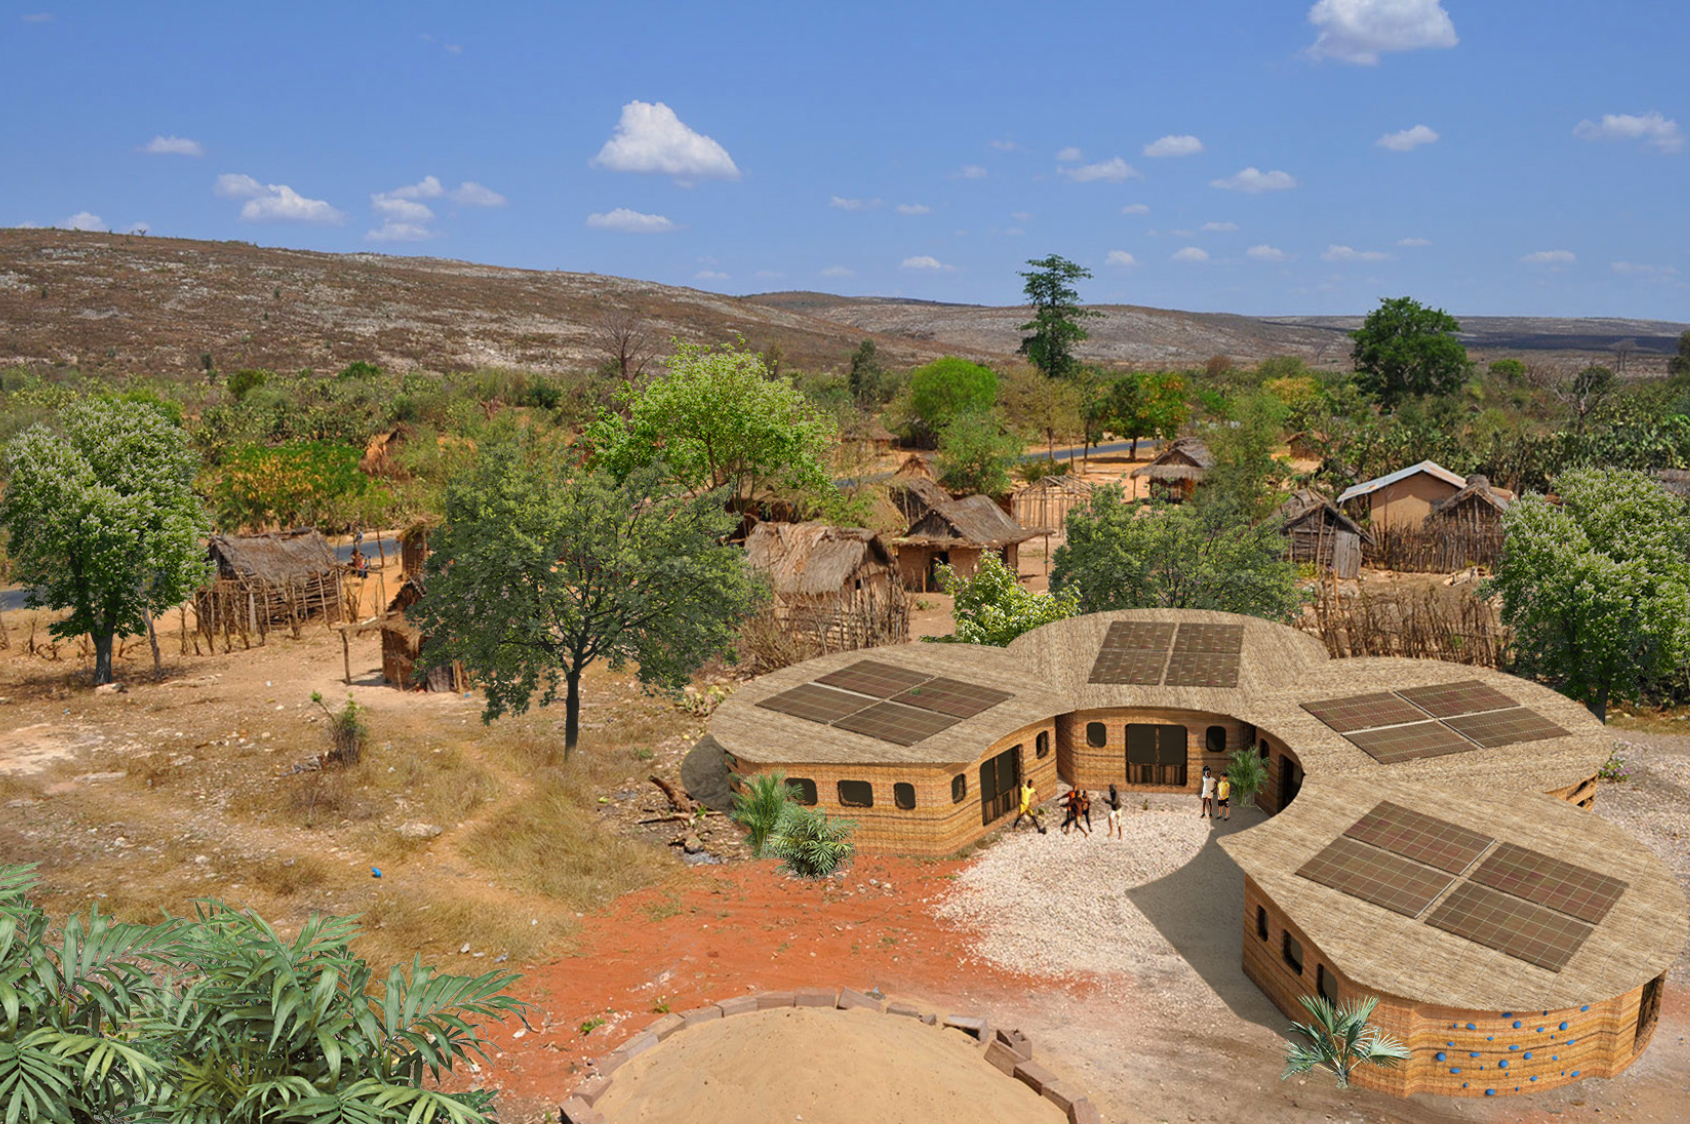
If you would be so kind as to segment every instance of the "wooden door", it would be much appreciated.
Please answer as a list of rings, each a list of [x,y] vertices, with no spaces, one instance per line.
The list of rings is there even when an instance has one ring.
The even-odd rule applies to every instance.
[[[1019,747],[1015,747],[989,759],[981,765],[979,773],[983,825],[988,825],[1018,807],[1021,775]]]

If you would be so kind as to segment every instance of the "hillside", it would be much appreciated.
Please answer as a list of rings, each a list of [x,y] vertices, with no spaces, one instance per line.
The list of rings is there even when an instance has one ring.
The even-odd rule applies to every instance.
[[[989,359],[1013,355],[1025,309],[793,292],[738,297],[601,275],[513,269],[431,258],[296,251],[247,244],[31,229],[0,229],[0,366],[75,365],[92,371],[196,374],[207,352],[219,368],[333,369],[360,358],[391,368],[556,370],[594,365],[604,357],[592,336],[604,308],[633,309],[662,337],[725,341],[737,332],[758,350],[778,345],[788,365],[815,369],[840,365],[861,339],[874,338],[892,364],[915,363],[948,351]],[[1197,364],[1216,354],[1244,363],[1275,354],[1294,354],[1318,365],[1341,366],[1359,317],[1255,317],[1098,305],[1105,314],[1081,353],[1093,360],[1144,366]],[[1615,344],[1632,340],[1629,368],[1633,373],[1660,372],[1685,324],[1635,320],[1463,317],[1468,345],[1480,359],[1511,353],[1563,365],[1613,361]]]

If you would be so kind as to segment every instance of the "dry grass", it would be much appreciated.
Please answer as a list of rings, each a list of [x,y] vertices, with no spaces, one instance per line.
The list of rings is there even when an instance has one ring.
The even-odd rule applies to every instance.
[[[563,774],[540,779],[531,795],[484,820],[459,845],[463,853],[509,886],[536,893],[582,910],[597,908],[628,891],[649,883],[671,867],[662,853],[652,847],[607,832],[583,802],[587,796]]]

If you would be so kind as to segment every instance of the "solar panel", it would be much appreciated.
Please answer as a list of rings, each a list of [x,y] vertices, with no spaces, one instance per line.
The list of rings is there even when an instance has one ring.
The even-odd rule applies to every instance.
[[[833,723],[836,728],[846,730],[902,746],[912,745],[956,724],[960,720],[955,717],[892,702],[880,702]]]
[[[871,660],[861,660],[818,678],[816,682],[879,698],[889,698],[929,680],[933,676],[929,673],[899,667]]]
[[[1239,654],[1242,650],[1243,626],[1234,624],[1207,624],[1181,623],[1173,645],[1175,651],[1226,653]]]
[[[1553,972],[1560,972],[1594,930],[1590,925],[1542,906],[1471,881],[1462,882],[1426,919],[1430,925]]]
[[[1009,693],[953,679],[941,677],[932,679],[895,697],[892,701],[964,719],[983,712],[1012,697]]]
[[[1396,693],[1433,716],[1442,718],[1502,709],[1517,706],[1514,700],[1478,680],[1464,680],[1450,683],[1400,689]]]
[[[1416,917],[1441,893],[1456,880],[1450,875],[1394,854],[1371,847],[1341,835],[1295,872],[1302,877],[1408,917]]]
[[[1388,692],[1380,692],[1301,704],[1304,709],[1337,732],[1346,734],[1357,730],[1425,721],[1426,716],[1418,709]]]
[[[1438,721],[1427,721],[1415,724],[1352,732],[1344,736],[1383,765],[1407,760],[1440,756],[1470,751],[1475,745]]]
[[[1107,684],[1155,685],[1160,683],[1168,655],[1165,650],[1105,649],[1099,653],[1088,679],[1090,683]]]
[[[810,683],[785,691],[756,703],[759,707],[820,723],[828,724],[870,706],[873,700],[857,695]]]
[[[1382,801],[1345,832],[1345,836],[1418,861],[1452,874],[1461,874],[1494,842],[1492,838],[1443,820],[1428,816],[1388,801]]]
[[[1628,883],[1514,844],[1504,843],[1483,861],[1470,877],[1474,881],[1593,924],[1600,923],[1628,887]]]
[[[1517,707],[1512,709],[1448,718],[1445,723],[1484,747],[1489,748],[1530,742],[1567,735],[1567,731],[1528,708]]]
[[[1167,686],[1237,687],[1241,655],[1235,652],[1222,652],[1203,650],[1180,650],[1177,646],[1171,655],[1163,683]]]
[[[1103,648],[1154,650],[1166,652],[1173,638],[1177,626],[1173,623],[1142,621],[1117,621],[1110,624],[1102,644]]]

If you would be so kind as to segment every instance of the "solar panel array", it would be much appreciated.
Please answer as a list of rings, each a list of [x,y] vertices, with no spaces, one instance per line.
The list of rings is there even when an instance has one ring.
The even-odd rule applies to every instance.
[[[1013,697],[1007,692],[871,660],[862,660],[762,700],[756,706],[907,747]]]
[[[1477,679],[1452,682],[1303,703],[1303,709],[1384,764],[1542,740],[1567,735],[1564,729]]]
[[[1236,687],[1239,675],[1244,626],[1229,624],[1172,623],[1119,620],[1109,625],[1087,682],[1101,684]]]
[[[1427,924],[1556,973],[1562,970],[1626,891],[1628,883],[1515,844],[1501,843],[1483,833],[1383,800],[1296,871],[1300,876],[1410,918],[1423,917]]]

